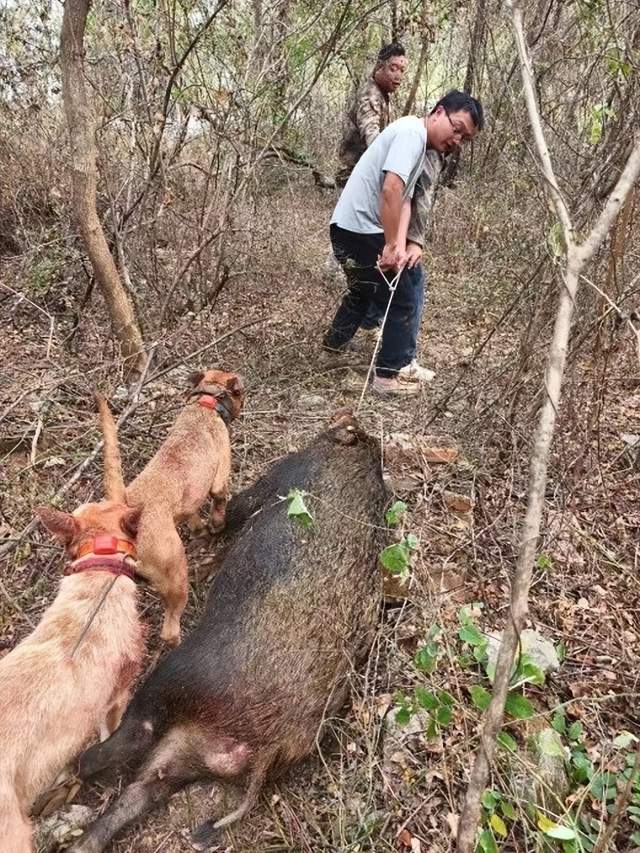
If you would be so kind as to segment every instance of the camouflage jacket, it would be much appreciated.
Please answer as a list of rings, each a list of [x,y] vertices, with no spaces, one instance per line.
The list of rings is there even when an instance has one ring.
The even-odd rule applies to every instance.
[[[411,216],[407,235],[407,239],[423,247],[426,239],[431,210],[433,206],[438,183],[444,164],[443,156],[435,150],[427,150],[423,159],[421,172],[416,180],[411,207]]]
[[[342,186],[366,149],[389,123],[390,119],[389,97],[379,87],[373,78],[369,77],[357,92],[344,117],[343,130],[338,150],[338,155],[341,167],[337,176],[343,179]]]

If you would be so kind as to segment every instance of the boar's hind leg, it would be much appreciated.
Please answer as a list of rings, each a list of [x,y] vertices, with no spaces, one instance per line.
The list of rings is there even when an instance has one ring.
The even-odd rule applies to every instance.
[[[271,757],[267,760],[263,760],[251,770],[245,795],[239,807],[219,820],[210,820],[203,823],[194,830],[191,835],[193,845],[196,850],[206,850],[218,841],[221,830],[245,816],[253,807],[264,784]]]
[[[183,785],[177,785],[174,780],[161,779],[157,778],[145,781],[136,781],[127,787],[123,793],[113,805],[106,811],[104,815],[88,827],[82,837],[71,849],[70,853],[101,853],[109,844],[112,839],[120,830],[166,799]]]
[[[202,771],[189,762],[190,751],[188,738],[183,730],[176,728],[168,733],[158,745],[151,757],[134,782],[126,788],[117,801],[107,810],[103,816],[90,826],[77,844],[71,848],[71,853],[101,853],[119,831],[129,824],[165,801],[173,794],[189,783],[202,777]]]

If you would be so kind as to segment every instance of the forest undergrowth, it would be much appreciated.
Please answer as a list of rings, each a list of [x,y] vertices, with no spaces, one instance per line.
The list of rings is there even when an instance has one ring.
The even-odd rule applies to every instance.
[[[555,300],[554,253],[543,230],[521,227],[536,211],[514,176],[478,174],[440,192],[427,258],[430,282],[420,341],[420,358],[437,376],[415,401],[390,402],[360,395],[369,351],[354,350],[352,368],[328,368],[319,361],[319,340],[340,295],[341,285],[323,274],[333,193],[312,185],[308,169],[274,165],[264,175],[269,190],[251,213],[251,250],[239,216],[235,224],[239,259],[212,306],[185,305],[167,318],[154,339],[155,353],[137,405],[119,431],[127,477],[137,472],[157,447],[184,399],[186,375],[197,367],[219,365],[241,372],[248,388],[245,413],[233,428],[234,492],[252,482],[274,460],[308,442],[339,406],[357,407],[362,422],[383,443],[387,482],[398,509],[391,540],[412,543],[401,566],[388,576],[384,615],[367,667],[355,675],[352,703],[343,718],[332,720],[317,755],[267,788],[255,813],[228,833],[219,851],[451,850],[480,719],[490,688],[489,635],[504,624],[518,528],[523,515],[531,435]],[[638,727],[638,489],[640,466],[632,445],[640,410],[637,340],[626,324],[604,320],[590,336],[587,310],[578,314],[546,499],[546,520],[531,593],[530,625],[555,647],[560,666],[545,677],[520,660],[490,787],[483,799],[481,850],[591,850],[598,844],[634,758]],[[102,298],[89,287],[71,240],[53,229],[27,252],[8,256],[3,272],[0,416],[2,471],[1,533],[6,542],[17,540],[2,573],[0,612],[3,648],[10,649],[34,625],[58,588],[61,554],[38,528],[23,536],[35,506],[51,501],[93,450],[99,435],[90,392],[99,387],[119,414],[127,407]],[[113,846],[120,853],[189,851],[187,829],[222,809],[220,788],[202,784],[178,795]],[[558,734],[569,788],[533,810],[527,804],[527,743],[548,725]],[[200,613],[220,542],[197,538],[188,544],[193,573],[187,623]],[[101,467],[99,455],[57,503],[68,509],[101,493]],[[101,809],[116,795],[112,785],[72,790],[76,800]],[[149,662],[155,653],[160,608],[154,591],[144,588],[144,614],[153,623]],[[618,823],[618,850],[630,849],[636,809]],[[157,328],[161,302],[146,299],[140,316],[147,329]],[[165,239],[154,256],[171,266],[171,243]],[[637,239],[624,258],[628,269],[638,268]],[[582,306],[592,308],[598,296],[585,286]],[[141,253],[136,274],[152,280]],[[433,448],[445,448],[444,459],[434,461]]]

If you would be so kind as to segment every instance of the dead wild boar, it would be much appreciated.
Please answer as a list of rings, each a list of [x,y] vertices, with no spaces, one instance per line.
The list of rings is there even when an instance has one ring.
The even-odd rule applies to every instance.
[[[196,829],[192,838],[200,850],[212,844],[220,829],[245,815],[254,804],[268,772],[284,768],[313,752],[323,720],[339,710],[348,696],[349,672],[369,649],[375,633],[381,597],[381,579],[377,563],[385,498],[378,447],[349,414],[342,414],[304,450],[284,457],[257,483],[229,504],[229,522],[240,528],[211,587],[206,610],[199,625],[178,648],[170,652],[135,695],[119,729],[108,740],[88,750],[81,758],[80,775],[86,779],[109,767],[143,764],[135,780],[72,849],[76,853],[98,853],[125,826],[192,781],[209,777],[248,781],[242,805],[221,819],[208,821]],[[306,530],[287,515],[287,502],[282,499],[293,488],[304,490],[314,523]]]

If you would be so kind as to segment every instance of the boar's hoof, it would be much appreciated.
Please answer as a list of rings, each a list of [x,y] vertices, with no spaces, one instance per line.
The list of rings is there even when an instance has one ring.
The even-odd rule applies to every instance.
[[[215,828],[215,821],[211,820],[203,823],[196,827],[191,834],[191,842],[194,849],[198,851],[207,851],[219,842],[222,831]]]

